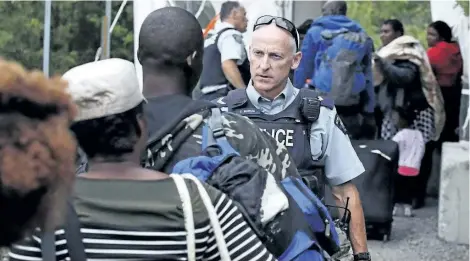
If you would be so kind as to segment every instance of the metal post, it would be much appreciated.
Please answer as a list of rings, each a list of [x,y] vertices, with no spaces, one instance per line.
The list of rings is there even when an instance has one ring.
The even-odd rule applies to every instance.
[[[105,26],[107,35],[108,35],[105,47],[105,58],[109,58],[110,57],[111,45],[111,36],[109,33],[111,23],[112,9],[112,1],[110,0],[106,0],[106,4],[105,15],[107,17]]]
[[[50,54],[50,42],[51,20],[51,0],[45,0],[45,7],[44,22],[44,26],[43,47],[43,71],[44,73],[48,78],[49,74],[49,66],[50,60],[49,62]]]
[[[108,21],[107,16],[103,16],[102,22],[101,43],[101,51],[102,49],[101,56],[101,60],[103,60],[109,58],[109,54],[106,52],[108,51],[107,48],[109,40],[109,36],[108,31],[109,31],[106,25],[108,24]]]

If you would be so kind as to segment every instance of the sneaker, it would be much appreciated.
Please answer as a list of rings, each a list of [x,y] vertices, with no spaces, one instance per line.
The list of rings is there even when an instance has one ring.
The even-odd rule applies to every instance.
[[[393,213],[392,211],[393,216],[396,216],[397,214],[399,205],[397,204],[395,204],[393,208]]]
[[[412,206],[410,205],[405,205],[404,208],[404,216],[409,217],[413,217],[414,215],[412,211]]]

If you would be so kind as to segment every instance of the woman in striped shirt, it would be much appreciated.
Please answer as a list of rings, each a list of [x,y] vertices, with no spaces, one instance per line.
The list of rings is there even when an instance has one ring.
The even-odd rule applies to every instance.
[[[182,203],[174,182],[167,174],[145,169],[140,167],[140,157],[146,143],[147,138],[142,106],[144,101],[139,87],[134,65],[130,62],[119,59],[109,59],[79,66],[67,72],[63,77],[69,81],[69,91],[79,107],[79,114],[72,128],[81,147],[88,157],[89,163],[89,171],[78,176],[75,186],[73,202],[81,224],[81,234],[85,249],[87,260],[187,260],[187,246]],[[229,198],[214,188],[205,186],[215,208],[227,246],[231,260],[270,260],[274,259],[244,220],[241,213]],[[197,260],[220,260],[217,245],[207,212],[194,183],[186,181],[191,198],[195,228]],[[41,260],[41,237],[39,233],[11,247],[10,260]],[[56,260],[69,260],[69,249],[63,228],[55,232]]]

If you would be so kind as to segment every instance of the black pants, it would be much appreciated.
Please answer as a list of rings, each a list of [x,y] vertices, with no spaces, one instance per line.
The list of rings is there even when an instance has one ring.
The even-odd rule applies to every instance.
[[[351,115],[339,113],[338,114],[346,129],[351,139],[360,139],[361,135],[361,125],[362,121],[360,113]]]
[[[439,142],[441,146],[443,142],[456,142],[459,140],[459,136],[456,131],[459,126],[459,120],[461,97],[461,86],[457,85],[450,87],[444,87],[440,89],[443,95],[446,120],[445,123],[444,128],[441,134]]]
[[[419,176],[412,177],[404,176],[397,174],[395,179],[395,183],[394,186],[395,190],[394,203],[404,204],[408,204],[411,205],[415,195],[416,185]]]
[[[425,153],[422,160],[419,175],[415,177],[410,177],[402,176],[397,174],[395,181],[395,203],[410,204],[415,200],[420,207],[423,204],[426,197],[427,188],[427,184],[429,180],[431,174],[432,168],[432,156],[435,148],[436,142],[431,141],[426,144]]]
[[[431,174],[433,162],[433,153],[436,146],[436,142],[431,141],[426,144],[425,151],[421,164],[420,173],[417,177],[415,194],[414,197],[418,202],[423,203],[426,197],[427,185]]]
[[[374,111],[375,120],[376,122],[377,132],[377,136],[380,140],[381,136],[381,129],[384,116],[383,113],[380,108],[376,107]]]

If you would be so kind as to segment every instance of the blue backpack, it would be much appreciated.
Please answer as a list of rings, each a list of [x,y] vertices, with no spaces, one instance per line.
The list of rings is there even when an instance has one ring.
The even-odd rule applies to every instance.
[[[335,228],[335,224],[327,209],[317,197],[302,181],[300,177],[288,176],[280,182],[281,186],[289,201],[289,208],[286,215],[281,215],[280,220],[272,222],[264,227],[262,232],[254,229],[269,251],[274,254],[282,261],[321,261],[325,260],[323,250],[331,256],[340,250],[339,238]],[[240,155],[230,144],[224,135],[220,108],[212,108],[212,114],[207,124],[203,126],[202,135],[202,155],[186,159],[179,162],[174,166],[172,173],[178,174],[191,173],[202,181],[207,181],[218,167],[222,165],[229,159]],[[216,147],[220,151],[219,155],[211,156],[205,151],[210,147]],[[249,224],[253,227],[253,223],[247,220]],[[297,227],[293,224],[304,224]]]
[[[320,46],[315,58],[315,69],[314,76],[312,80],[315,87],[327,93],[333,98],[336,105],[343,106],[348,106],[360,104],[360,94],[366,87],[367,78],[364,72],[366,67],[369,62],[367,56],[368,52],[372,51],[372,41],[365,32],[352,32],[345,28],[335,30],[324,29],[321,33],[321,37]]]

